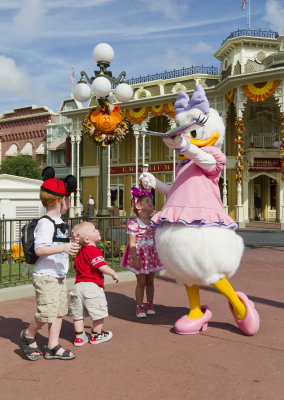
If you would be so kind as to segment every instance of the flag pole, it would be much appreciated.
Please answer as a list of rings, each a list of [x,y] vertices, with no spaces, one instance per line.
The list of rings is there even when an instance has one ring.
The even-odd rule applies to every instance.
[[[249,32],[250,30],[250,0],[249,1]]]

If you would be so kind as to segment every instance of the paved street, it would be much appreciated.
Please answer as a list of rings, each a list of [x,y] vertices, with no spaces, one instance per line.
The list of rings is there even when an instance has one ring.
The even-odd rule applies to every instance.
[[[168,276],[157,278],[155,299],[157,315],[139,321],[135,316],[134,281],[107,286],[106,291],[111,316],[105,322],[105,329],[113,331],[114,336],[110,342],[96,346],[88,344],[80,348],[74,348],[72,344],[73,339],[72,322],[69,317],[64,318],[61,343],[77,352],[77,358],[72,361],[47,361],[42,358],[36,362],[26,360],[20,347],[19,333],[32,317],[35,310],[34,297],[0,303],[1,316],[0,325],[0,384],[4,400],[51,400],[74,400],[82,397],[86,399],[101,398],[108,400],[121,399],[140,400],[144,399],[237,400],[266,400],[283,398],[284,388],[284,342],[283,338],[284,326],[283,282],[284,275],[284,247],[271,248],[247,248],[238,271],[231,281],[235,289],[244,292],[253,300],[260,315],[261,324],[259,333],[253,337],[244,336],[236,326],[225,299],[212,288],[201,289],[201,302],[211,307],[213,315],[207,331],[191,336],[176,335],[172,328],[176,319],[187,312],[188,304],[184,288],[176,283]],[[46,343],[47,329],[43,328],[37,338],[41,349]],[[86,321],[86,330],[90,330],[90,323]]]

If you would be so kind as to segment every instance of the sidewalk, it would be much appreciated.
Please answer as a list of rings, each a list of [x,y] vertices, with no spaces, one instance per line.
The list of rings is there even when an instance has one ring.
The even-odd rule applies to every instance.
[[[225,299],[211,288],[201,289],[201,302],[211,306],[213,317],[206,331],[193,336],[175,334],[172,329],[175,320],[187,312],[188,304],[184,288],[166,276],[156,279],[155,288],[156,292],[155,299],[157,315],[139,321],[135,316],[134,281],[108,285],[105,289],[109,304],[110,316],[105,323],[105,329],[113,331],[114,337],[110,342],[96,346],[88,344],[80,348],[73,348],[72,320],[68,317],[64,318],[61,340],[62,345],[75,351],[78,355],[74,361],[49,361],[42,358],[36,362],[26,360],[20,347],[19,333],[31,319],[35,310],[34,297],[0,303],[1,316],[0,325],[0,385],[3,399],[8,400],[73,400],[77,399],[132,400],[152,399],[199,400],[267,400],[283,398],[284,386],[284,370],[283,366],[284,344],[284,311],[283,296],[284,248],[246,249],[239,271],[230,281],[235,289],[245,292],[255,303],[261,319],[261,329],[255,337],[244,336],[236,326]],[[41,348],[46,344],[47,327],[38,334],[38,342]],[[91,328],[87,321],[86,330]]]
[[[247,223],[246,224],[245,228],[239,230],[243,230],[262,231],[280,231],[280,223],[278,222],[260,221],[251,221]]]

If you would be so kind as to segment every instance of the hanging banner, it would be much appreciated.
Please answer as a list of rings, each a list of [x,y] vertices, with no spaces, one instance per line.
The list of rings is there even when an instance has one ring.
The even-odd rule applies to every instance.
[[[274,92],[278,86],[280,82],[280,80],[271,80],[271,81],[256,83],[245,85],[241,87],[248,98],[255,102],[260,102],[265,100],[271,96]]]

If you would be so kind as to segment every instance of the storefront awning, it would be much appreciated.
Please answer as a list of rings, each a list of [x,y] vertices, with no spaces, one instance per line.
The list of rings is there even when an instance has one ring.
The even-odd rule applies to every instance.
[[[65,139],[62,140],[58,138],[56,138],[50,145],[48,148],[49,151],[51,151],[64,150],[65,148]]]
[[[37,149],[35,150],[35,154],[42,155],[46,154],[44,143],[41,143]]]
[[[32,144],[29,142],[28,141],[20,152],[21,155],[25,155],[32,156]]]
[[[16,145],[17,144],[12,144],[8,150],[6,151],[5,156],[10,157],[11,155],[11,157],[19,155],[18,154],[18,149]]]

